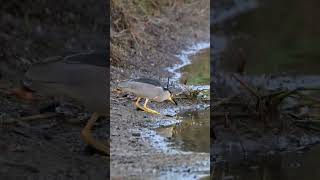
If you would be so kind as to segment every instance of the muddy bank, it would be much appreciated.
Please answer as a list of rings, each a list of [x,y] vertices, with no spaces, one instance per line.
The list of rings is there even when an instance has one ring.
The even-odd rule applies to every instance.
[[[212,151],[215,155],[226,152],[232,154],[235,152],[242,152],[243,155],[259,153],[273,153],[283,151],[292,151],[302,149],[315,144],[319,143],[319,133],[311,128],[311,123],[309,128],[298,123],[299,118],[303,119],[306,115],[312,117],[313,112],[317,110],[311,107],[313,106],[304,105],[289,97],[280,105],[276,107],[277,115],[270,117],[267,122],[262,121],[245,107],[241,106],[241,101],[248,105],[257,102],[256,100],[241,83],[231,76],[224,74],[223,77],[227,79],[220,84],[220,89],[216,89],[216,93],[222,97],[230,97],[236,94],[235,98],[220,107],[214,106],[215,112],[212,116],[215,120],[215,124],[213,128],[216,134],[216,140],[212,147]],[[260,92],[266,96],[273,93],[279,92],[279,88],[288,92],[292,92],[297,89],[302,88],[311,89],[319,87],[319,76],[299,76],[295,77],[289,76],[238,76],[252,88],[260,87]],[[294,114],[298,115],[295,117],[291,116]],[[312,94],[312,91],[305,94]],[[224,91],[225,87],[229,91]],[[271,114],[273,112],[267,112]]]
[[[176,109],[172,104],[166,102],[160,103],[149,103],[150,108],[158,110],[163,115],[157,116],[148,114],[137,111],[133,103],[134,97],[123,94],[119,94],[115,91],[111,93],[111,155],[111,178],[148,179],[154,178],[161,179],[167,179],[170,177],[180,177],[186,179],[191,179],[198,178],[209,173],[209,157],[208,153],[198,153],[178,151],[169,148],[163,143],[163,139],[154,130],[162,125],[170,125],[178,122],[174,115],[178,113],[181,109],[188,107],[192,109],[203,106],[207,103],[200,100],[192,101],[185,99],[177,99],[179,105]],[[113,59],[111,69],[111,88],[115,89],[118,81],[139,77],[151,77],[155,79],[159,79],[165,84],[167,76],[175,76],[166,69],[172,67],[176,64],[183,64],[177,56],[182,50],[186,50],[194,44],[201,42],[207,42],[209,39],[209,9],[207,5],[208,1],[194,1],[194,2],[182,4],[181,6],[165,9],[157,16],[149,16],[151,24],[142,27],[146,30],[138,36],[148,42],[145,44],[139,40],[132,50],[126,46],[126,56],[122,56],[122,59]],[[175,86],[177,82],[171,87],[174,94],[180,91],[179,86]],[[135,34],[139,34],[139,30],[134,30]],[[130,54],[133,50],[136,54]]]

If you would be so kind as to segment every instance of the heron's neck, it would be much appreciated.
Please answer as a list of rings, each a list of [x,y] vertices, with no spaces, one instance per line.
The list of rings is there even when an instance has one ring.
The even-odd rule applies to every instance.
[[[161,102],[166,100],[167,98],[168,100],[167,93],[164,92],[163,91],[159,97],[159,101]]]

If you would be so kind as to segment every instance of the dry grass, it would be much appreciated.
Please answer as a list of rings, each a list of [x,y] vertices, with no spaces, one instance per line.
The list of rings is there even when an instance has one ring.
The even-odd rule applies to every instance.
[[[198,21],[191,18],[196,13],[209,17],[209,15],[205,13],[208,6],[208,0],[134,0],[130,1],[126,0],[111,0],[111,24],[110,28],[111,36],[111,64],[115,66],[121,66],[125,64],[126,60],[130,55],[130,52],[135,51],[135,54],[142,56],[142,48],[148,48],[153,45],[151,41],[153,40],[157,41],[159,37],[155,37],[157,33],[151,33],[146,30],[151,27],[156,27],[153,29],[160,29],[165,32],[170,32],[178,30],[170,20],[169,16],[172,17],[182,18],[186,14],[190,14],[188,21],[193,22]],[[197,6],[203,9],[195,12],[195,4],[193,3],[198,3]]]

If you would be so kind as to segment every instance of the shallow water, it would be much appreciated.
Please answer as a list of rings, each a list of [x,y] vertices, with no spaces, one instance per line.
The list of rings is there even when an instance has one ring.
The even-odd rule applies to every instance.
[[[214,35],[220,37],[224,37],[227,42],[224,50],[219,58],[220,64],[219,69],[232,72],[239,71],[244,66],[245,73],[252,74],[274,73],[285,72],[299,74],[320,74],[320,65],[319,61],[320,55],[320,24],[316,22],[320,17],[319,9],[320,1],[310,0],[303,1],[297,0],[286,0],[282,1],[272,0],[248,0],[247,2],[239,0],[233,6],[217,15],[217,19],[216,23],[220,23],[219,26],[213,24]],[[256,5],[246,9],[242,8],[242,11],[235,11],[232,15],[226,16],[236,9],[245,6],[240,3],[245,4],[249,2]],[[219,17],[230,17],[223,20],[225,21],[218,21]],[[212,39],[217,43],[219,42]]]
[[[182,75],[180,71],[181,69],[182,68],[190,64],[191,64],[194,59],[195,58],[191,59],[192,56],[197,54],[202,51],[200,50],[207,49],[210,47],[210,43],[206,42],[200,42],[202,43],[197,43],[192,46],[189,48],[181,52],[181,53],[175,56],[180,59],[181,63],[179,64],[177,64],[172,67],[167,68],[168,71],[174,74],[172,78],[171,76],[171,80],[178,82],[180,81]],[[208,58],[209,60],[209,57]]]
[[[157,128],[156,133],[164,138],[168,147],[175,150],[187,152],[201,152],[210,153],[210,111],[208,107],[207,110],[191,110],[185,111],[177,115],[178,119],[180,123],[168,126]],[[175,75],[173,79],[178,83],[184,84],[185,88],[194,89],[203,89],[208,91],[210,87],[210,44],[206,43],[200,43],[195,45],[188,50],[184,51],[178,56],[181,60],[182,64],[169,69],[169,71],[173,72]]]
[[[188,151],[197,152],[205,152],[210,153],[210,123],[209,121],[210,117],[210,113],[209,109],[207,110],[186,112],[178,115],[180,120],[182,120],[181,123],[176,124],[170,126],[157,128],[157,133],[163,137],[165,137],[167,142],[167,146],[172,147],[170,148],[190,152]]]
[[[207,48],[202,50],[198,53],[191,57],[192,61],[191,64],[189,64],[181,68],[180,71],[182,73],[182,77],[180,78],[180,82],[184,84],[191,85],[206,85],[210,84],[210,48]]]
[[[213,179],[218,180],[228,179],[245,180],[302,180],[300,179],[316,180],[320,179],[320,171],[317,171],[319,167],[320,155],[320,146],[318,146],[307,152],[301,153],[297,152],[293,153],[288,153],[280,155],[276,155],[265,157],[257,157],[256,160],[251,161],[249,160],[243,160],[242,162],[234,163],[226,163],[215,168],[214,171]]]

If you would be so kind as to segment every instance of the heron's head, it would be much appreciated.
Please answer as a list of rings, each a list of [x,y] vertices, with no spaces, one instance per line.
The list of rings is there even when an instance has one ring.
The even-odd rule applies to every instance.
[[[176,101],[173,99],[173,95],[168,89],[164,89],[164,100],[168,100],[175,104],[176,105],[178,105]]]
[[[169,85],[170,79],[168,76],[167,87],[165,88],[163,88],[165,97],[164,100],[169,100],[170,101],[176,105],[179,105],[177,103],[173,98],[173,94],[169,89]]]

